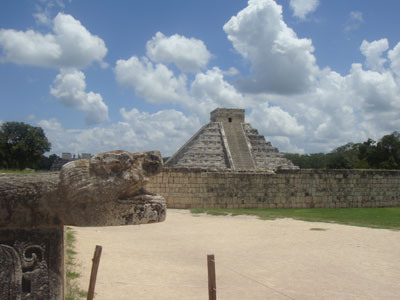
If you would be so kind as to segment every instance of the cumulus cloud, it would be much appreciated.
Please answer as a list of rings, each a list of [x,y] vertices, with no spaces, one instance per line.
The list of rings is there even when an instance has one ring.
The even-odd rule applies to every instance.
[[[348,78],[352,88],[357,91],[359,97],[361,97],[361,104],[364,111],[368,112],[377,113],[394,109],[398,110],[400,107],[400,92],[398,83],[395,80],[390,72],[378,72],[367,70],[363,70],[361,64],[353,64]],[[385,122],[388,120],[382,120]]]
[[[375,41],[371,42],[371,43],[365,40],[362,43],[360,48],[361,52],[366,58],[366,63],[367,67],[371,68],[372,70],[379,71],[383,70],[385,62],[387,61],[387,59],[382,57],[383,53],[388,50],[389,46],[388,40],[386,39],[382,39]]]
[[[162,110],[152,114],[145,112],[141,112],[134,108],[129,111],[122,107],[121,112],[122,118],[133,128],[138,136],[143,141],[143,145],[147,147],[156,147],[169,155],[176,151],[184,143],[200,128],[201,124],[196,116],[185,116],[182,112],[175,110]]]
[[[223,71],[216,67],[212,69],[208,70],[204,73],[198,73],[192,83],[190,91],[192,96],[196,101],[201,102],[212,102],[216,105],[223,107],[242,107],[246,105],[246,102],[242,94],[237,91],[231,84],[224,80]]]
[[[151,103],[181,103],[185,101],[186,82],[186,78],[183,74],[177,78],[173,75],[175,74],[163,64],[158,64],[154,65],[149,59],[145,57],[140,58],[133,56],[127,60],[120,59],[116,63],[115,72],[117,81],[120,84],[134,89],[136,96],[144,99]]]
[[[177,34],[167,37],[162,32],[157,32],[155,36],[146,44],[147,56],[155,62],[170,63],[174,63],[182,72],[197,72],[206,67],[211,57],[210,53],[207,49],[203,41],[193,38],[187,38]]]
[[[103,101],[102,97],[100,94],[92,92],[86,92],[86,85],[84,72],[74,69],[62,69],[56,77],[50,90],[50,93],[55,97],[61,100],[61,103],[67,107],[87,112],[85,119],[87,124],[92,125],[101,123],[108,120],[108,107]]]
[[[304,20],[308,14],[314,12],[317,8],[319,4],[319,0],[290,0],[290,6],[293,11],[293,15],[299,18]]]
[[[162,110],[152,114],[134,109],[128,111],[124,108],[121,109],[122,122],[114,123],[106,127],[97,127],[85,130],[77,129],[64,129],[57,119],[41,120],[36,123],[44,129],[46,135],[52,143],[52,152],[58,153],[67,152],[77,153],[88,152],[93,154],[101,152],[119,149],[135,152],[149,150],[160,150],[164,156],[168,156],[172,154],[197,131],[200,126],[199,120],[194,116],[186,116],[181,112],[174,110]]]
[[[390,60],[390,65],[393,72],[399,76],[400,76],[400,41],[393,49],[388,52],[388,56]]]
[[[168,67],[161,63],[155,64],[146,57],[139,58],[134,56],[127,60],[118,60],[116,64],[115,71],[117,81],[120,85],[132,88],[137,96],[152,104],[175,104],[179,105],[187,111],[197,115],[201,120],[208,121],[209,112],[217,107],[232,107],[245,106],[247,102],[241,93],[237,91],[235,87],[224,78],[225,74],[231,75],[237,69],[230,69],[227,72],[215,67],[204,72],[197,73],[189,86],[186,77],[183,73],[177,77]]]
[[[268,93],[291,94],[305,92],[311,88],[315,81],[316,74],[318,71],[315,58],[313,54],[314,48],[310,39],[300,39],[292,29],[287,26],[282,17],[282,7],[272,0],[249,0],[248,6],[230,19],[223,27],[235,49],[240,54],[251,63],[250,76],[242,79],[238,81],[238,85],[242,91],[252,93]]]
[[[3,54],[0,58],[0,62],[10,62],[21,65],[29,65],[43,67],[52,67],[56,68],[71,67],[81,68],[87,66],[96,61],[103,65],[103,59],[107,52],[107,49],[103,40],[97,36],[92,34],[77,20],[70,15],[58,13],[52,23],[52,33],[43,34],[30,29],[26,31],[18,31],[11,29],[0,29],[0,46],[3,50]]]
[[[281,109],[296,119],[297,124],[304,127],[304,135],[282,135],[290,138],[291,144],[306,152],[329,151],[348,142],[361,142],[369,138],[377,139],[399,128],[400,122],[398,115],[400,108],[400,84],[393,73],[382,61],[386,59],[382,51],[370,51],[377,48],[386,49],[385,44],[379,41],[375,41],[370,43],[364,42],[362,47],[364,52],[367,53],[365,65],[370,66],[367,70],[359,62],[352,65],[349,74],[343,76],[328,69],[322,71],[314,89],[304,94],[288,95],[268,95],[267,98]],[[266,136],[270,135],[267,129],[273,126],[264,121],[266,125],[258,125]],[[279,124],[279,120],[286,120],[281,116],[273,121]],[[290,145],[282,144],[282,148]],[[270,114],[263,113],[271,118]],[[259,107],[258,111],[262,111]]]
[[[269,106],[268,103],[264,103],[253,108],[248,118],[251,123],[258,129],[262,132],[267,136],[303,136],[305,132],[304,126],[298,124],[296,118],[291,115],[287,112],[276,106]]]

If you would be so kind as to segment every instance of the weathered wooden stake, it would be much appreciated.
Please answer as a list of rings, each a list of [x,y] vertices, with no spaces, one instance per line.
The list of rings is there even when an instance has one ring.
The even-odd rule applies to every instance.
[[[216,294],[216,281],[215,262],[215,258],[213,254],[209,255],[207,255],[208,275],[208,286],[209,296],[209,300],[215,300],[217,299]]]
[[[98,245],[96,245],[96,246],[93,259],[92,260],[92,267],[90,279],[89,288],[88,293],[87,300],[93,300],[96,281],[98,269],[99,266],[102,249],[102,247]]]

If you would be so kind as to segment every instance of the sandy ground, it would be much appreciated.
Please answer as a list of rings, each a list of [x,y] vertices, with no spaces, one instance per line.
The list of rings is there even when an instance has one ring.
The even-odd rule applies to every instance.
[[[313,223],[284,219],[264,221],[251,217],[195,216],[186,210],[168,210],[167,219],[164,223],[134,226],[85,228],[74,228],[77,232],[76,248],[79,252],[77,259],[81,264],[81,286],[87,290],[95,245],[101,245],[103,249],[96,286],[96,300],[164,299],[203,300],[208,299],[206,255],[215,253],[217,280],[217,298],[226,300],[315,299],[386,299],[400,299],[400,232],[323,223]]]

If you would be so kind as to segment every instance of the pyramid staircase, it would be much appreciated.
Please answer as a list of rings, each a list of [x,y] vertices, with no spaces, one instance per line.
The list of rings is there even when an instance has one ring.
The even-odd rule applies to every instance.
[[[251,155],[246,138],[243,131],[241,123],[221,123],[223,127],[233,161],[234,169],[253,169],[255,168],[252,156]]]

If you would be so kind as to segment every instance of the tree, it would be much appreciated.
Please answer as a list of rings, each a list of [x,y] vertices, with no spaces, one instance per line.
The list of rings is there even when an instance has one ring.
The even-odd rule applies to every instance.
[[[6,122],[1,125],[0,130],[0,167],[13,169],[36,168],[45,152],[50,151],[51,145],[43,132],[42,128],[29,125],[22,122]]]
[[[327,165],[329,169],[363,169],[368,168],[368,163],[360,158],[359,154],[360,152],[360,148],[364,144],[356,143],[350,143],[352,142],[346,144],[335,149],[328,154],[327,153],[328,159],[328,165]]]
[[[383,136],[380,141],[377,142],[369,138],[368,140],[363,143],[348,143],[333,150],[327,154],[321,153],[307,154],[285,153],[285,157],[301,168],[311,168],[318,169],[322,168],[335,169],[400,169],[400,133],[396,131],[391,134]]]
[[[306,154],[288,153],[284,153],[285,157],[291,161],[292,161],[294,165],[298,166],[302,169],[325,169],[327,166],[327,158],[326,154],[322,153]]]
[[[55,154],[52,154],[49,156],[48,157],[43,155],[40,160],[37,166],[37,169],[44,170],[50,170],[54,162],[60,158]]]
[[[369,138],[368,141],[364,142],[360,149],[359,157],[366,160],[371,168],[380,169],[400,169],[400,133],[396,131],[391,134],[383,136],[379,142],[376,142]]]

